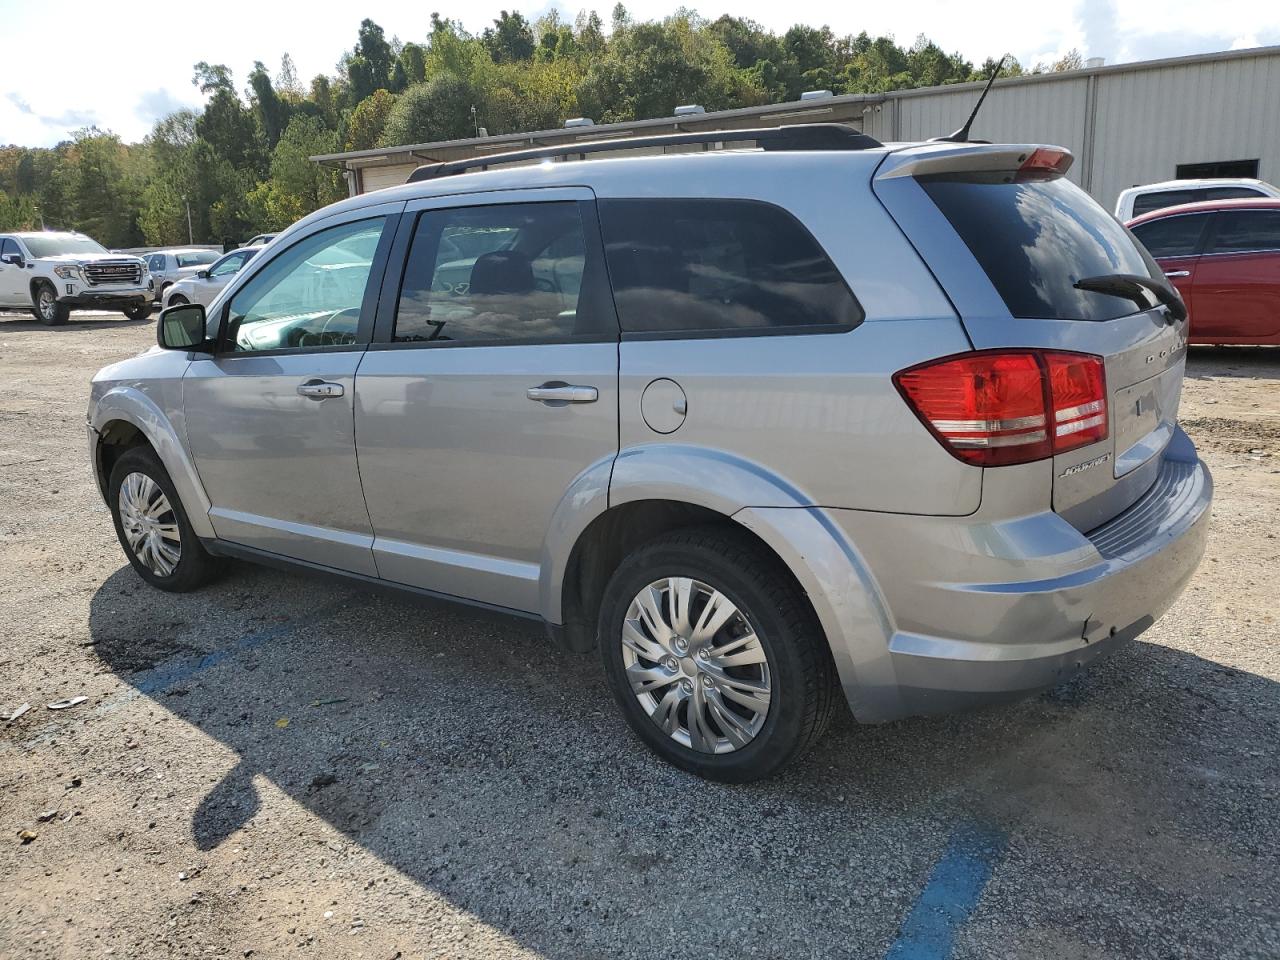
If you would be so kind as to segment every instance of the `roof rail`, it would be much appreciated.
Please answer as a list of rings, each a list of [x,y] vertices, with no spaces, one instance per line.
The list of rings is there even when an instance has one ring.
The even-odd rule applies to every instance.
[[[880,142],[846,124],[832,123],[814,123],[778,127],[689,132],[673,134],[620,138],[564,144],[420,166],[410,176],[407,182],[418,182],[462,173],[476,168],[487,169],[492,166],[532,160],[575,156],[641,148],[726,142],[754,141],[764,150],[863,150],[883,146]]]

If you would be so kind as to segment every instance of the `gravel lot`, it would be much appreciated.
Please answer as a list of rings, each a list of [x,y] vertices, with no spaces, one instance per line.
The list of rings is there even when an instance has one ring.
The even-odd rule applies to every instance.
[[[78,313],[70,326],[50,330],[18,316],[0,317],[0,716],[29,701],[29,713],[0,730],[0,957],[497,957],[974,958],[1280,957],[1280,624],[1280,349],[1192,349],[1182,418],[1214,471],[1218,491],[1208,556],[1184,597],[1144,638],[1069,685],[1025,702],[955,717],[861,729],[843,714],[817,752],[776,780],[744,788],[708,784],[664,766],[631,738],[610,702],[597,661],[557,653],[534,626],[369,595],[353,588],[241,565],[211,589],[176,598],[145,587],[124,561],[86,465],[83,420],[89,376],[101,365],[148,347],[153,325]],[[58,713],[44,704],[79,694],[88,702]]]

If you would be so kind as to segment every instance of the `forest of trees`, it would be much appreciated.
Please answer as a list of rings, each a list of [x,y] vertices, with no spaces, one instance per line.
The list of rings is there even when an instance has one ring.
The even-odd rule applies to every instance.
[[[478,36],[433,13],[422,42],[392,38],[368,18],[361,23],[354,47],[343,54],[333,73],[301,82],[287,53],[275,77],[258,61],[241,91],[226,65],[195,63],[192,83],[208,98],[202,110],[177,112],[158,121],[143,142],[129,145],[110,132],[90,127],[52,148],[0,147],[0,229],[76,228],[113,247],[187,242],[238,242],[258,231],[281,229],[300,217],[347,194],[340,171],[311,162],[310,155],[474,136],[481,126],[491,134],[551,128],[577,115],[608,122],[670,115],[679,103],[701,103],[708,111],[796,99],[803,90],[826,88],[838,93],[875,92],[974,80],[992,70],[993,60],[978,66],[920,36],[906,49],[887,36],[836,36],[829,28],[795,25],[780,36],[748,20],[725,16],[711,22],[683,10],[662,21],[634,22],[619,3],[607,28],[597,13],[582,13],[572,25],[553,14],[534,23],[506,11]],[[1031,67],[1030,71],[1078,69],[1081,58],[1074,52],[1056,64]],[[1016,75],[1025,68],[1013,61],[1005,70]]]

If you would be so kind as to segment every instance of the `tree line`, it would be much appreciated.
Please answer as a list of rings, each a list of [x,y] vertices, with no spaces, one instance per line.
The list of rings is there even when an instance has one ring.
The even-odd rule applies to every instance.
[[[258,61],[241,91],[225,64],[196,63],[192,82],[207,99],[202,110],[176,112],[159,120],[142,143],[125,143],[111,132],[89,126],[53,148],[0,147],[0,229],[76,229],[112,247],[241,241],[252,233],[282,229],[302,216],[347,194],[340,171],[308,160],[311,155],[558,127],[569,117],[588,116],[600,123],[669,116],[678,104],[699,103],[709,111],[791,100],[810,89],[869,93],[978,80],[994,69],[994,59],[978,66],[921,36],[905,49],[890,36],[836,35],[827,27],[796,25],[779,35],[747,19],[725,15],[710,22],[685,9],[661,21],[634,21],[618,3],[607,28],[596,12],[584,12],[570,25],[553,12],[533,23],[506,10],[478,35],[433,12],[422,42],[388,38],[383,28],[367,18],[333,72],[301,83],[287,53],[274,76]],[[1078,69],[1081,57],[1075,51],[1055,64],[1032,66],[1027,72]],[[1005,73],[1022,74],[1025,68],[1014,61]]]

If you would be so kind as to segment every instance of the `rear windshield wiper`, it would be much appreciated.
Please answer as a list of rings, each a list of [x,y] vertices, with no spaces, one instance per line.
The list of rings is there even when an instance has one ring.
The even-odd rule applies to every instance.
[[[1106,294],[1131,300],[1144,310],[1163,304],[1174,322],[1181,322],[1187,318],[1186,306],[1174,288],[1167,284],[1147,276],[1120,273],[1084,278],[1075,282],[1074,287],[1078,289]]]

